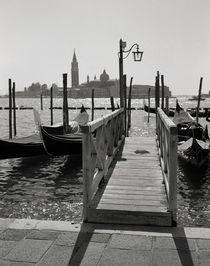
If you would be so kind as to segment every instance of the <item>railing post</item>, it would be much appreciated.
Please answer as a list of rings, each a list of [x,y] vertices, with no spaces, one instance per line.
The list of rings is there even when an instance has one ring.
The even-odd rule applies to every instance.
[[[168,202],[168,208],[171,213],[172,219],[173,224],[176,225],[177,219],[177,162],[177,142],[178,138],[177,131],[177,127],[166,115],[162,109],[158,108],[157,111],[156,130],[158,142],[159,153],[164,182],[167,194]]]
[[[177,219],[177,129],[176,127],[172,127],[171,129],[170,127],[169,142],[169,170],[170,168],[169,175],[169,210],[171,211],[172,215],[172,220],[176,225]]]
[[[88,221],[88,209],[90,201],[90,197],[91,181],[91,168],[90,170],[91,162],[91,133],[88,126],[86,126],[84,131],[83,132],[82,152],[83,173],[83,219],[84,221]]]
[[[107,174],[109,167],[121,145],[125,137],[124,124],[124,109],[120,109],[115,111],[115,112],[90,122],[85,126],[81,126],[81,132],[83,133],[82,150],[83,174],[83,220],[84,222],[89,220],[89,210],[91,207],[91,203],[93,198],[96,193],[100,183],[103,177]],[[93,132],[96,133],[93,137]]]

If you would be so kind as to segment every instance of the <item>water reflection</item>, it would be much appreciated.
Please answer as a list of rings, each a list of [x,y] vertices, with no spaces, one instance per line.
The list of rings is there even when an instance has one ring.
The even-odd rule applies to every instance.
[[[80,156],[58,156],[56,157],[44,156],[39,157],[21,158],[0,161],[0,165],[1,169],[0,174],[0,217],[33,218],[40,219],[73,220],[81,220],[82,190],[82,161]]]
[[[178,192],[178,224],[186,225],[191,226],[210,226],[209,205],[209,188],[210,168],[209,164],[199,169],[198,169],[184,165],[179,161],[178,178],[178,188],[177,186]]]

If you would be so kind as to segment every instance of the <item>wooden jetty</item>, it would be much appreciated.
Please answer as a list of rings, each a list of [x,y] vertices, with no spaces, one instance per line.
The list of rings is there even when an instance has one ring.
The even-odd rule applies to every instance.
[[[164,113],[160,108],[158,108],[157,121],[157,139],[154,137],[133,137],[125,138],[123,110],[121,109],[97,121],[93,121],[83,128],[83,161],[84,195],[84,221],[102,223],[152,225],[171,226],[176,223],[176,176],[177,154],[177,128],[169,118]]]

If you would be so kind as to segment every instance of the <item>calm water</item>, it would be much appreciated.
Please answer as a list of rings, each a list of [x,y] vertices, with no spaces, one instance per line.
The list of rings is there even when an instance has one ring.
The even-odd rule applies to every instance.
[[[53,157],[45,156],[40,157],[0,160],[0,217],[30,218],[39,219],[65,220],[75,222],[81,221],[82,203],[82,163],[80,157],[62,156]],[[178,224],[186,226],[197,226],[210,227],[210,186],[209,182],[210,178],[210,163],[204,169],[197,171],[190,171],[179,164],[178,175]],[[132,111],[132,135],[155,135],[155,116],[151,115],[149,125],[147,122],[147,114],[143,111]],[[17,132],[18,136],[25,136],[34,133],[35,129],[32,110],[17,110]],[[16,105],[33,106],[40,112],[42,121],[46,124],[50,124],[49,98],[44,99],[44,110],[40,111],[40,99],[16,99]],[[0,128],[1,139],[8,136],[8,110],[0,110],[1,119]],[[91,100],[87,99],[77,100],[69,100],[69,106],[76,106],[80,107],[82,103],[86,106],[91,106]],[[184,108],[196,106],[196,102],[191,102],[186,98],[183,97],[178,100]],[[95,99],[95,106],[110,106],[109,99]],[[62,122],[62,110],[54,110],[54,123]],[[99,117],[111,111],[108,110],[101,110],[95,112],[95,117]],[[132,106],[137,107],[142,107],[142,100],[132,100]],[[0,98],[0,106],[8,106],[8,99]],[[210,99],[201,102],[201,107],[210,107]],[[62,106],[62,99],[54,99],[54,106]],[[70,112],[70,118],[75,116],[78,111],[74,110]],[[171,99],[170,106],[175,108],[175,99]],[[200,119],[201,123],[205,124],[205,119]],[[210,124],[208,126],[210,133]],[[86,110],[91,114],[90,110]]]

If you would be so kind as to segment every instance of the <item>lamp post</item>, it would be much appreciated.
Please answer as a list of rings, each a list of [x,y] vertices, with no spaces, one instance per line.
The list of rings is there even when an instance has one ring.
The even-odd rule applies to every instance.
[[[134,57],[134,61],[139,62],[142,60],[143,52],[141,51],[139,51],[139,45],[136,43],[132,45],[130,49],[126,51],[125,49],[126,47],[126,42],[122,41],[122,39],[120,39],[119,46],[119,54],[118,52],[119,58],[119,79],[120,97],[120,107],[124,107],[123,94],[123,60],[127,58],[131,52],[134,47],[136,47],[136,50],[132,52]],[[123,54],[126,54],[124,58],[123,55]]]

